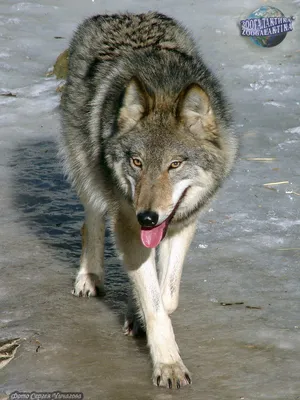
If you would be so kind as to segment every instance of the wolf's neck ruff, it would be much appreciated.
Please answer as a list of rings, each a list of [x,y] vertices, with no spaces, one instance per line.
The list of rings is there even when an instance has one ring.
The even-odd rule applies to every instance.
[[[148,248],[156,248],[164,238],[166,234],[168,227],[169,224],[173,218],[189,187],[183,191],[183,192],[180,198],[176,204],[172,212],[167,219],[160,224],[152,228],[147,227],[141,228],[141,240],[144,246]]]

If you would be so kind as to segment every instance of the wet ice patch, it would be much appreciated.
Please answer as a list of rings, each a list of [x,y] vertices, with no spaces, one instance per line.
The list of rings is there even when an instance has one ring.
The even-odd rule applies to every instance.
[[[22,21],[18,18],[9,18],[7,21],[8,24],[20,24],[21,22]]]
[[[267,89],[269,90],[273,88],[269,85],[265,83],[267,82],[265,80],[261,80],[261,81],[254,82],[249,84],[250,88],[251,89],[247,88],[249,90],[256,90],[254,91],[261,89]]]
[[[270,249],[274,248],[274,246],[282,245],[285,243],[285,239],[279,236],[269,235],[260,235],[259,238],[259,242],[265,247],[272,248]]]
[[[260,70],[269,71],[275,68],[271,65],[267,64],[247,64],[242,67],[242,68],[248,70]]]
[[[1,25],[10,24],[19,24],[21,22],[19,18],[9,18],[2,16],[0,16],[0,27]]]
[[[15,99],[17,107],[25,98],[26,102],[26,110],[23,111],[26,112],[33,108],[37,111],[42,111],[44,107],[41,107],[41,103],[44,99],[44,104],[48,104],[48,108],[52,109],[58,105],[61,97],[57,94],[55,92],[58,82],[53,78],[45,78],[44,80],[31,85],[13,89],[8,87],[4,87],[0,88],[0,92],[2,95],[1,100],[8,103]]]
[[[279,144],[278,147],[281,150],[288,150],[287,146],[291,144],[298,143],[298,140],[295,140],[289,139],[284,142]]]
[[[14,70],[18,70],[17,69],[16,67],[11,65],[11,64],[4,62],[0,62],[0,70],[10,71]]]
[[[33,14],[44,14],[49,10],[57,9],[59,7],[55,6],[48,6],[36,3],[28,2],[21,2],[11,6],[12,11],[19,11],[28,13]]]
[[[286,140],[284,140],[284,142],[278,144],[278,148],[281,150],[290,150],[291,146],[288,145],[295,145],[299,142],[300,126],[298,126],[291,128],[287,129],[284,131],[288,136]]]
[[[300,134],[300,126],[297,126],[297,127],[287,129],[286,131],[285,129],[285,133]]]
[[[217,299],[213,297],[211,299],[210,297],[210,302],[214,303],[218,303],[221,302]]]
[[[0,54],[0,58],[6,58],[10,57],[10,54],[7,52],[1,52]]]
[[[288,334],[278,331],[270,330],[261,330],[261,331],[257,333],[257,337],[263,342],[270,344],[280,349],[288,350],[292,350],[299,347],[300,343],[300,339],[299,335],[297,331],[291,331],[290,330]]]
[[[283,107],[281,108],[285,108],[285,105],[274,101],[266,101],[268,102],[264,102],[263,105],[269,105],[274,106],[279,108]]]
[[[290,220],[278,219],[276,222],[276,224],[282,228],[283,230],[287,230],[292,227],[300,225],[300,220]]]
[[[28,97],[32,98],[40,96],[43,94],[50,93],[55,93],[55,90],[58,84],[58,81],[53,78],[45,78],[45,80],[25,87],[23,88],[17,89],[17,94],[25,96],[23,97]],[[58,94],[57,97],[59,97]]]

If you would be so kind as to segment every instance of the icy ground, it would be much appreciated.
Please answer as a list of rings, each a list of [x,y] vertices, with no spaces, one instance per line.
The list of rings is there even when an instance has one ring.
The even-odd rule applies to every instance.
[[[256,47],[240,36],[237,26],[238,21],[266,2],[247,1],[153,0],[148,1],[126,0],[41,0],[24,2],[0,0],[0,202],[1,214],[0,292],[1,302],[0,339],[22,338],[14,359],[0,373],[0,400],[13,391],[82,391],[87,399],[115,400],[150,399],[232,400],[241,399],[300,400],[300,245],[299,240],[300,218],[300,173],[299,154],[300,124],[300,40],[299,21],[295,20],[295,28],[279,46],[269,49]],[[209,209],[202,217],[184,269],[179,310],[172,317],[177,339],[184,361],[193,374],[193,385],[177,393],[151,386],[151,366],[145,342],[123,337],[121,328],[126,296],[126,280],[108,239],[106,254],[106,297],[102,299],[76,299],[70,293],[80,253],[79,229],[83,218],[81,206],[63,179],[56,157],[55,141],[59,132],[57,80],[44,76],[60,52],[66,48],[73,30],[83,17],[94,14],[127,10],[137,12],[151,8],[175,16],[191,29],[202,50],[207,63],[220,75],[235,110],[236,130],[241,140],[240,156],[234,172]],[[300,4],[298,0],[270,0],[266,4],[276,6],[288,16],[299,16]],[[271,158],[271,161],[256,161],[252,158]],[[264,186],[265,183],[286,183]]]

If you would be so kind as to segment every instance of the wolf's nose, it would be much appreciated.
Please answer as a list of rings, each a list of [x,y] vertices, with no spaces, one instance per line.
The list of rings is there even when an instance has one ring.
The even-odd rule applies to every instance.
[[[137,217],[138,221],[142,227],[152,227],[156,225],[158,221],[159,217],[157,213],[155,212],[149,211],[145,211],[137,214]]]

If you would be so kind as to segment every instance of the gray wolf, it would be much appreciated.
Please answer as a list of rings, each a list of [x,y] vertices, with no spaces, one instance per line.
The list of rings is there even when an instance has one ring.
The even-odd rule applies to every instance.
[[[115,241],[132,284],[133,297],[130,302],[125,327],[127,334],[134,334],[138,318],[145,328],[153,364],[153,384],[175,389],[191,383],[191,375],[181,359],[169,315],[177,308],[183,262],[193,237],[199,212],[207,205],[230,171],[235,160],[236,142],[233,134],[230,109],[217,79],[204,64],[190,35],[178,22],[162,14],[150,12],[138,15],[131,14],[99,15],[86,20],[77,28],[69,48],[69,71],[65,89],[62,96],[62,120],[63,130],[61,146],[66,171],[85,209],[84,242],[79,270],[73,293],[78,296],[94,296],[103,283],[103,254],[105,223],[108,215]]]

